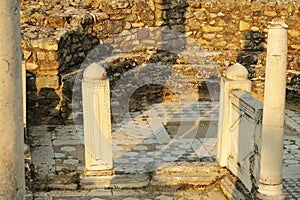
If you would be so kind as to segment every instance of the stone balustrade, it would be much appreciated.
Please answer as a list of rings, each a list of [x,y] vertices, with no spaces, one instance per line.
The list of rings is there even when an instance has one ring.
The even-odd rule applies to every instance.
[[[269,41],[267,55],[265,97],[263,104],[254,98],[251,94],[251,83],[248,79],[248,72],[241,64],[236,64],[229,67],[226,71],[226,75],[221,80],[221,88],[220,109],[218,125],[218,149],[217,158],[219,165],[228,168],[237,179],[227,177],[222,180],[223,190],[234,199],[285,199],[282,182],[283,145],[284,131],[285,101],[286,79],[288,27],[285,23],[279,22],[270,22],[268,34]]]

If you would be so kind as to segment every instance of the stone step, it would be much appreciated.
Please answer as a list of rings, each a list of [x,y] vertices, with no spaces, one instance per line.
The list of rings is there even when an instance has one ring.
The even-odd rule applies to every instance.
[[[87,189],[106,188],[110,187],[125,188],[139,188],[151,185],[168,186],[184,184],[191,185],[203,186],[207,186],[212,184],[221,179],[227,172],[227,170],[218,166],[218,164],[214,162],[203,162],[199,163],[195,162],[194,163],[186,162],[179,162],[175,163],[171,163],[167,165],[159,167],[156,171],[142,174],[117,174],[110,176],[92,176],[84,177],[82,176],[80,181],[82,189]]]

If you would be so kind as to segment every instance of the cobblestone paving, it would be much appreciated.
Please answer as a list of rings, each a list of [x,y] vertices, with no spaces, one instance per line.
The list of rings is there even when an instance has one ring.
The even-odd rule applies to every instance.
[[[208,123],[207,132],[203,137],[196,138],[197,131],[193,131],[197,123],[188,123],[189,122],[216,122],[218,117],[218,107],[217,103],[203,102],[200,103],[179,104],[169,103],[156,104],[143,111],[128,114],[122,122],[118,124],[114,124],[112,132],[113,140],[113,150],[114,168],[118,171],[129,173],[141,172],[156,169],[169,163],[183,161],[214,161],[216,153],[216,142],[217,130],[215,126]],[[66,170],[83,171],[84,167],[83,125],[78,125],[58,126],[44,125],[29,128],[32,151],[32,161],[36,166],[35,170],[40,174],[47,174],[56,173]],[[286,109],[286,125],[299,133],[299,135],[290,136],[286,136],[284,142],[283,172],[284,182],[284,189],[287,195],[287,199],[299,199],[300,189],[299,185],[300,177],[300,114]],[[167,122],[177,122],[180,121],[179,127],[185,127],[182,129],[178,128],[176,133],[172,138],[167,132],[164,126]],[[168,196],[162,197],[158,196],[149,199],[171,199],[174,197]],[[93,199],[111,199],[110,197],[100,196]],[[139,199],[137,198],[126,198],[124,196],[112,199]],[[191,131],[187,132],[186,125],[188,125]],[[195,196],[187,199],[200,199]],[[186,197],[177,197],[173,199],[183,199]],[[205,196],[201,199],[209,199],[208,195]],[[139,198],[146,199],[146,196]]]

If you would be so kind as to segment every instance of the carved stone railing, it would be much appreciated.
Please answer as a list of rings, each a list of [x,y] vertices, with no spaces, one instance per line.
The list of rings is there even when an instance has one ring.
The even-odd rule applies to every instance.
[[[247,79],[248,75],[246,68],[239,64],[235,64],[227,69],[226,74],[221,80],[221,94],[218,136],[218,150],[217,159],[220,165],[227,168],[232,174],[234,178],[228,176],[222,180],[221,186],[226,195],[236,199],[255,198],[257,188],[259,184],[260,161],[262,120],[263,104],[254,98],[250,93],[251,87],[251,82]],[[243,184],[238,184],[239,181]]]
[[[282,189],[282,169],[284,121],[285,87],[286,72],[287,64],[287,25],[280,22],[272,22],[269,27],[268,38],[268,45],[264,99],[264,104],[258,101],[250,94],[251,88],[251,82],[247,79],[248,75],[247,69],[238,63],[228,68],[225,75],[221,80],[220,108],[218,130],[218,143],[217,160],[220,166],[227,168],[232,174],[222,180],[222,186],[225,193],[235,199],[284,199],[284,195]]]

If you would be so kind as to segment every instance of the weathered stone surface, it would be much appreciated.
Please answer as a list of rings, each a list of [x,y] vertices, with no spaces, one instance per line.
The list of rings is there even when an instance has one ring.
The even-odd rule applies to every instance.
[[[249,30],[251,25],[248,23],[244,21],[240,21],[239,25],[239,29],[240,31],[244,31]]]
[[[202,28],[203,32],[220,32],[225,28],[221,27],[217,27],[209,26],[205,26]]]
[[[288,29],[288,34],[292,37],[298,37],[300,35],[300,31],[299,30],[295,30],[291,29],[289,31]]]
[[[38,91],[42,88],[52,88],[57,89],[59,86],[59,78],[56,76],[38,76],[36,79],[36,86]]]
[[[208,39],[212,39],[216,37],[216,34],[214,33],[204,33],[203,36],[203,38]]]
[[[226,75],[225,75],[227,79],[232,80],[247,80],[248,78],[248,72],[246,68],[240,64],[238,63],[235,64],[229,67],[226,71]]]
[[[36,71],[39,67],[38,64],[34,63],[31,63],[27,62],[26,65],[26,70],[32,71]]]
[[[210,184],[226,174],[226,170],[218,167],[215,163],[183,163],[177,162],[179,163],[173,163],[166,167],[165,168],[157,169],[156,173],[154,177],[154,183],[152,184],[159,184],[163,183],[168,185],[172,185],[180,183],[183,184],[188,183],[192,184],[205,186]],[[189,169],[193,169],[192,171]]]
[[[85,71],[84,74],[84,78],[86,81],[90,81],[105,80],[106,78],[106,72],[104,68],[101,65],[94,63],[88,67]]]
[[[300,45],[291,45],[292,50],[293,49],[300,50]]]
[[[50,51],[54,51],[58,50],[58,42],[53,40],[48,40],[50,41],[39,41],[39,45],[37,46],[41,49],[44,49]]]
[[[208,41],[201,38],[200,37],[197,41],[200,45],[205,45],[210,43]]]
[[[262,13],[266,16],[271,17],[276,17],[277,15],[278,14],[274,11],[264,11],[264,13]]]
[[[181,32],[190,39],[197,41],[207,52],[224,52],[213,55],[212,59],[222,74],[231,63],[235,63],[236,59],[248,69],[250,78],[256,78],[257,82],[253,82],[254,90],[262,90],[263,86],[265,55],[266,40],[263,33],[267,32],[267,25],[268,21],[286,20],[288,16],[289,34],[289,64],[288,69],[299,71],[298,58],[300,30],[299,21],[299,2],[291,0],[284,1],[272,0],[263,3],[259,1],[243,2],[234,2],[225,0],[215,1],[206,0],[199,2],[195,0],[181,1],[163,1],[158,0],[142,1],[132,1],[128,0],[116,1],[106,1],[96,0],[76,1],[66,0],[63,5],[58,1],[47,2],[40,0],[35,1],[23,0],[22,5],[21,17],[22,29],[22,48],[27,70],[34,73],[38,76],[57,76],[60,80],[65,74],[76,73],[90,50],[102,42],[125,30],[147,27],[169,27],[174,30]],[[168,39],[168,37],[162,37],[158,34],[144,38],[144,42],[124,39],[113,40],[114,44],[119,42],[123,50],[132,48],[138,50],[155,46],[154,38]],[[141,65],[146,59],[142,55],[137,59]],[[179,46],[173,41],[168,41],[168,46]],[[59,66],[53,65],[54,60],[58,62]],[[153,59],[156,63],[160,59]]]

